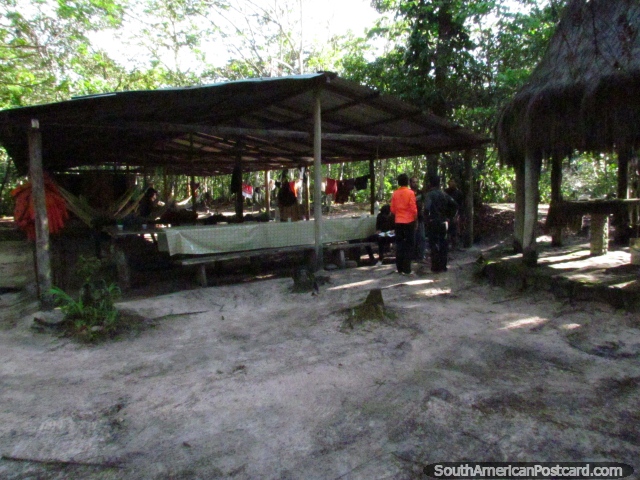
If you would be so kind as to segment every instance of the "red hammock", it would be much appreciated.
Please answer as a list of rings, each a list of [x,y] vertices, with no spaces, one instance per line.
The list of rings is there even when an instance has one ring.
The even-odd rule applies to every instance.
[[[35,240],[35,214],[31,197],[32,191],[30,182],[15,188],[11,193],[15,200],[14,218],[19,228],[25,232],[30,240]],[[68,219],[68,214],[65,200],[60,194],[54,182],[49,179],[44,179],[45,193],[45,198],[48,220],[49,232],[54,234],[60,231],[64,226],[65,221]]]

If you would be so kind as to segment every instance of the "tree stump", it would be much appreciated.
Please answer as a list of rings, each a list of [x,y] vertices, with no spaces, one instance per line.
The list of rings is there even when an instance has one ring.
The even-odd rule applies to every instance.
[[[371,290],[363,303],[355,307],[348,309],[348,317],[343,323],[342,327],[343,329],[347,328],[352,329],[357,325],[368,321],[381,322],[391,317],[385,309],[381,288],[376,288]]]

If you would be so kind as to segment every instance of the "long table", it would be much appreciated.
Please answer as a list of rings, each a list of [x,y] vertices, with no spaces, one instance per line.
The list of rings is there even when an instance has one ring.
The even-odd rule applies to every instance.
[[[315,220],[294,222],[270,222],[204,226],[192,226],[174,227],[156,230],[159,249],[172,255],[201,255],[310,245],[315,245]],[[369,215],[365,215],[355,218],[326,218],[322,220],[322,235],[321,240],[323,244],[363,239],[375,234],[376,217]]]
[[[176,257],[179,264],[199,264],[199,276],[201,285],[206,285],[206,276],[205,267],[208,262],[215,262],[219,259],[267,254],[271,252],[286,251],[299,251],[312,249],[315,244],[315,221],[293,222],[265,222],[207,226],[203,225],[174,227],[128,228],[121,230],[111,227],[103,230],[112,237],[111,249],[117,268],[120,287],[126,290],[130,285],[130,271],[126,246],[120,241],[133,236],[150,236],[160,251]],[[364,215],[356,218],[324,218],[322,222],[322,234],[321,241],[324,245],[331,244],[328,248],[337,248],[343,246],[338,242],[343,242],[366,239],[375,233],[376,217],[368,215]]]

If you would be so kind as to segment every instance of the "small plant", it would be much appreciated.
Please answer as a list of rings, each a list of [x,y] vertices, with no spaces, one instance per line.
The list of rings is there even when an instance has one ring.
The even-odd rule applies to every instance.
[[[90,341],[103,337],[112,335],[117,331],[119,313],[114,304],[121,292],[118,286],[114,284],[107,285],[104,281],[85,283],[81,290],[77,301],[64,291],[56,287],[52,288],[52,294],[56,303],[61,309],[65,316],[70,333]]]
[[[98,279],[103,264],[100,259],[80,256],[78,264],[78,275],[84,282],[79,292],[77,300],[58,287],[53,287],[51,291],[55,302],[64,314],[67,327],[72,335],[91,341],[117,333],[119,314],[113,303],[121,296],[120,288],[114,283],[109,284],[103,279]]]

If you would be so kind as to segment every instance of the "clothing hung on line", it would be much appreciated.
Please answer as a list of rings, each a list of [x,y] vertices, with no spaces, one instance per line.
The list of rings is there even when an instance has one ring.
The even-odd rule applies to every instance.
[[[253,198],[253,186],[251,185],[243,184],[242,187],[242,194],[244,198],[248,198],[249,199]]]
[[[326,178],[325,194],[328,195],[336,195],[338,191],[338,181],[335,179]]]
[[[349,195],[351,191],[355,188],[355,179],[348,179],[346,180],[338,181],[337,191],[335,201],[335,203],[342,204],[348,201]]]
[[[370,177],[369,175],[359,177],[355,178],[355,189],[359,191],[367,189],[367,187],[368,181]]]

